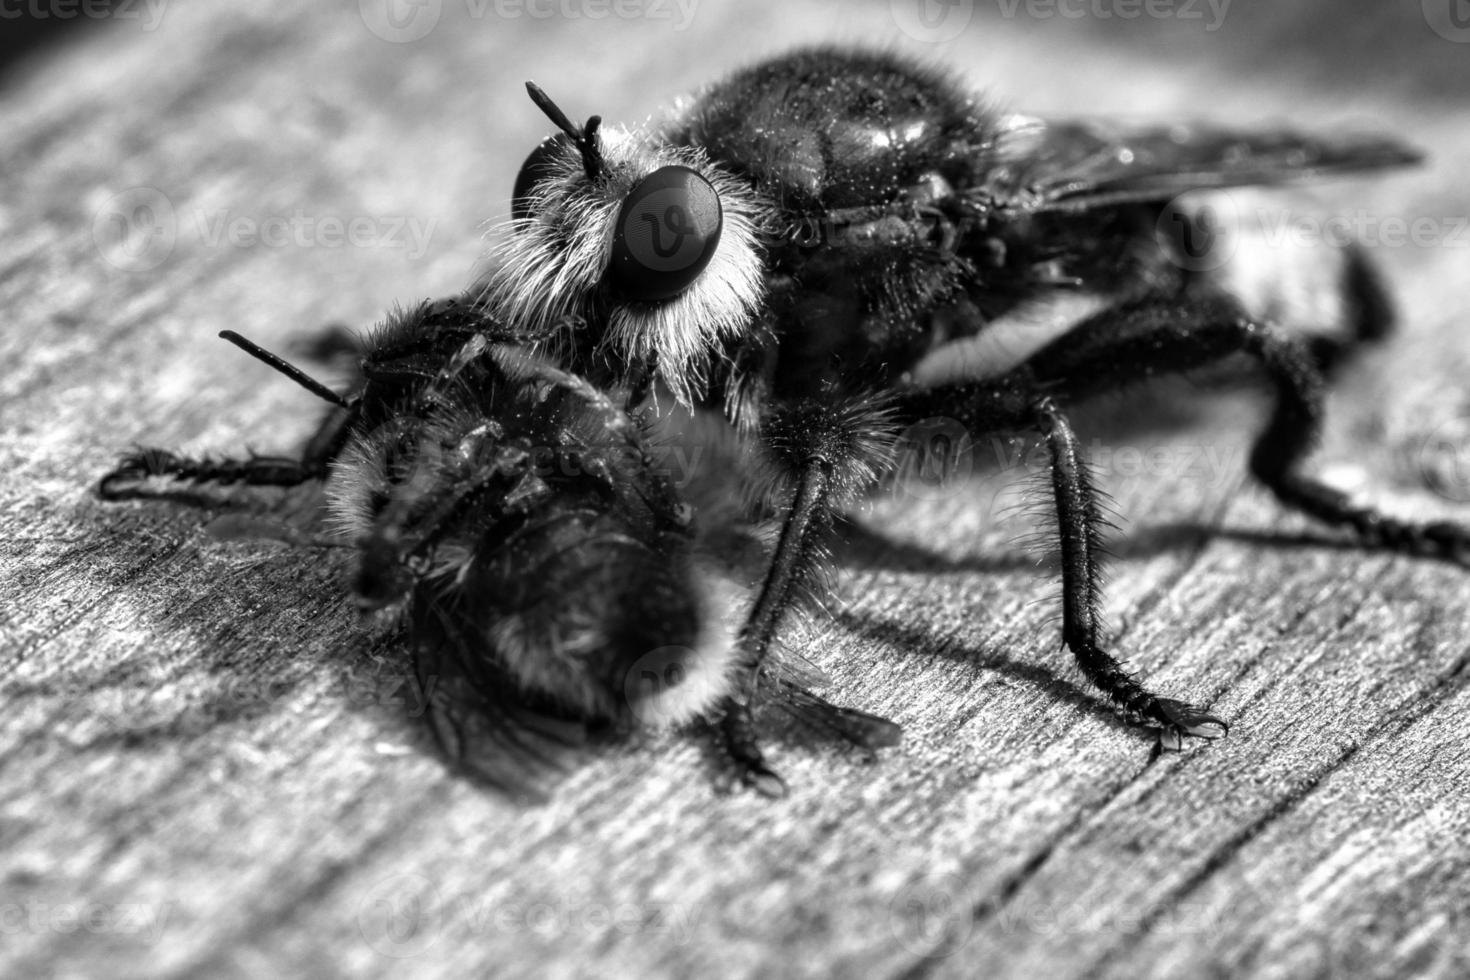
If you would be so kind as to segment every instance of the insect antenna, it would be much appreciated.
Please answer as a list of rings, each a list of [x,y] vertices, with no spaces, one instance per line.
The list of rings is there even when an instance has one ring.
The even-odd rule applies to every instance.
[[[304,388],[321,398],[340,407],[349,409],[353,406],[343,397],[277,355],[264,349],[230,329],[219,332],[220,337],[230,342],[254,357],[290,378]]]
[[[581,152],[586,173],[590,180],[596,180],[606,171],[598,137],[601,120],[600,115],[590,116],[584,128],[576,127],[565,114],[538,85],[531,81],[526,81],[526,89],[532,100],[554,124],[572,139]]]

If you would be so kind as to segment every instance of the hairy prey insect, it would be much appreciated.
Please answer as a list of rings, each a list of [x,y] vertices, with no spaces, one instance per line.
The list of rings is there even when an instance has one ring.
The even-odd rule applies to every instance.
[[[339,536],[357,548],[352,593],[364,612],[400,612],[422,690],[431,693],[429,721],[448,755],[471,774],[496,785],[534,793],[555,760],[583,740],[588,727],[626,727],[648,717],[681,722],[707,709],[700,696],[717,690],[730,647],[693,570],[687,512],[645,449],[640,423],[590,385],[532,355],[507,331],[468,303],[450,300],[395,314],[371,337],[361,363],[362,385],[354,395],[341,397],[235,334],[224,335],[336,406],[301,457],[197,460],[158,450],[136,451],[103,479],[98,490],[107,499],[152,496],[163,486],[291,485],[326,479],[330,514]],[[684,683],[677,689],[629,684],[626,677],[636,662],[657,647],[673,652]]]

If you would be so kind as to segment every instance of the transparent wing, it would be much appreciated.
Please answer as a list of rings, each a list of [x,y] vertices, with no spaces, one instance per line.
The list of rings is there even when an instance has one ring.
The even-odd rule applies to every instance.
[[[1141,126],[1095,121],[1051,121],[1025,116],[1008,117],[999,142],[999,156],[988,191],[1000,207],[1030,212],[1085,210],[1132,202],[1164,202],[1185,191],[1299,182],[1414,165],[1422,161],[1422,153],[1394,138],[1373,134],[1315,136],[1288,129],[1239,130],[1199,124]]]
[[[462,615],[442,596],[427,601],[421,596],[411,611],[414,665],[426,702],[429,727],[449,763],[472,780],[527,802],[544,802],[552,788],[586,747],[587,733],[584,724],[541,712],[518,696],[513,678],[479,647],[483,641],[465,634]]]

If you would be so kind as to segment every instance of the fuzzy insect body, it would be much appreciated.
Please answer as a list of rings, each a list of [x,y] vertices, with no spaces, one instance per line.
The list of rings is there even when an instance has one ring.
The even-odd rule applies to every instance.
[[[358,392],[344,399],[313,387],[338,404],[301,457],[201,461],[151,449],[132,454],[99,485],[103,498],[150,497],[170,488],[240,484],[286,486],[325,479],[330,525],[357,552],[351,590],[362,611],[400,616],[422,690],[432,695],[429,721],[447,753],[465,772],[497,786],[537,794],[558,761],[592,732],[683,724],[704,715],[727,693],[735,646],[726,606],[734,597],[695,564],[689,516],[649,448],[645,425],[588,383],[533,354],[482,308],[453,299],[394,314],[367,340]],[[295,371],[233,334],[230,339],[284,370]]]

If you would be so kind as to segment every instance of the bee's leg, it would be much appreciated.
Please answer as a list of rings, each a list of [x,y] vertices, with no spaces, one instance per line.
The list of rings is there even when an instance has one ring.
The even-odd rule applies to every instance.
[[[205,484],[292,487],[325,476],[325,466],[316,460],[253,455],[245,459],[215,459],[186,457],[159,448],[142,448],[126,455],[117,466],[100,480],[97,489],[98,496],[109,501],[175,496],[166,489],[154,489],[141,485],[150,478],[163,477],[197,487]]]
[[[399,483],[389,493],[390,500],[372,519],[371,529],[357,540],[359,560],[352,586],[360,609],[373,610],[384,608],[402,597],[444,536],[460,525],[467,512],[485,506],[485,500],[519,500],[500,509],[504,514],[521,513],[534,492],[528,488],[537,482],[527,460],[504,460],[490,456],[489,461],[459,470],[444,468],[410,493]],[[575,456],[568,463],[590,473],[593,463]]]
[[[733,693],[721,703],[716,728],[726,755],[741,781],[767,795],[782,795],[785,785],[766,764],[753,730],[751,711],[776,632],[785,614],[818,587],[828,567],[824,539],[833,522],[834,509],[868,487],[880,473],[896,439],[891,415],[871,399],[800,401],[772,413],[762,422],[761,437],[768,463],[780,489],[789,490],[789,503],[771,562],[741,634],[743,661]],[[892,744],[892,724],[871,718],[874,744]],[[853,732],[868,730],[854,725]]]
[[[1122,388],[1165,374],[1190,371],[1233,355],[1245,354],[1259,363],[1276,389],[1277,402],[1269,424],[1255,444],[1250,457],[1251,472],[1284,503],[1328,524],[1349,527],[1365,544],[1464,562],[1470,561],[1470,528],[1450,522],[1418,523],[1401,520],[1356,503],[1345,494],[1302,472],[1302,463],[1318,441],[1323,411],[1322,376],[1304,345],[1247,318],[1234,303],[1221,299],[1182,304],[1176,300],[1142,299],[1096,315],[1032,357],[1027,366],[1041,386],[1068,400]]]

